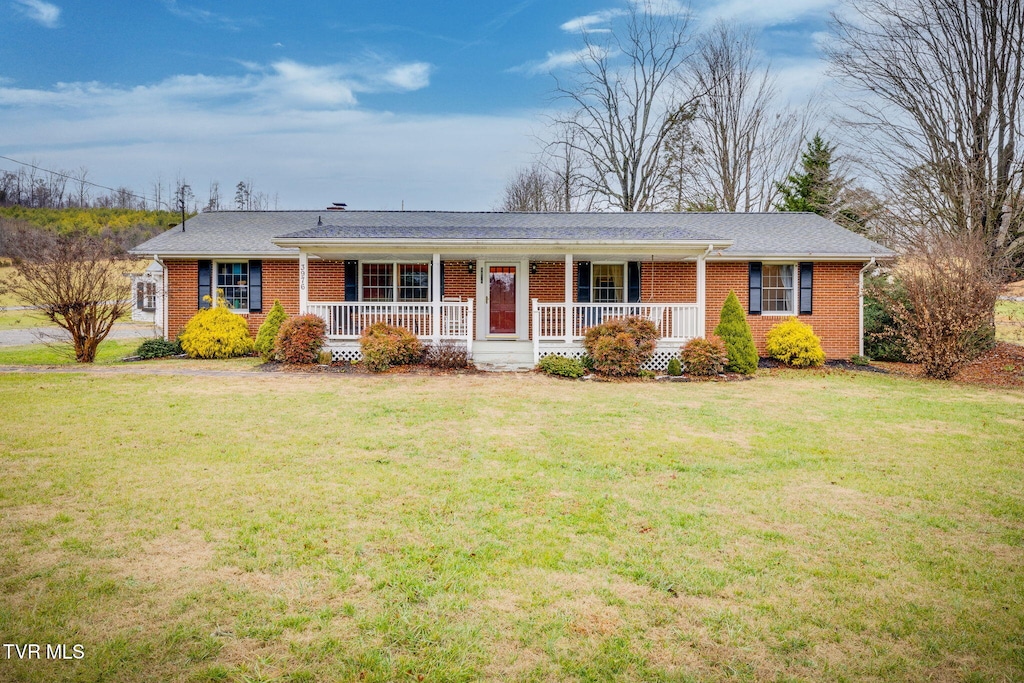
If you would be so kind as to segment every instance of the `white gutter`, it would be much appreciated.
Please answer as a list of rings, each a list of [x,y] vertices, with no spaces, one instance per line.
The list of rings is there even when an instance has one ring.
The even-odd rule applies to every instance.
[[[168,332],[168,319],[169,301],[167,296],[168,288],[168,273],[166,264],[160,260],[158,254],[153,254],[153,261],[162,267],[161,290],[161,319],[162,333],[165,340],[169,341]]]
[[[875,265],[876,260],[873,256],[870,261],[859,271],[859,355],[864,357],[864,286],[863,282],[864,274],[867,270]]]

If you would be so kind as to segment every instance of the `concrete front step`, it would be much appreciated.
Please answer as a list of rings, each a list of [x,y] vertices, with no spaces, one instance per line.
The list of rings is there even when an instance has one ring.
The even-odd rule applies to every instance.
[[[517,341],[496,341],[490,340],[474,342],[473,353],[473,363],[479,369],[489,371],[516,371],[529,370],[534,367],[533,356],[533,346],[531,342]]]

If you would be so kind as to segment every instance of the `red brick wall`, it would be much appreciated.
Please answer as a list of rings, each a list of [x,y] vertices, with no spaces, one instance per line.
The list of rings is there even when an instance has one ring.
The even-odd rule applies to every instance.
[[[309,278],[308,283],[309,289],[308,300],[312,302],[339,302],[345,300],[345,283],[344,260],[309,260]]]
[[[826,355],[831,358],[845,358],[859,352],[859,273],[863,263],[833,263],[819,262],[814,264],[813,297],[813,315],[798,316],[801,321],[811,325],[821,340]],[[722,306],[730,290],[734,290],[745,312],[749,303],[748,262],[708,262],[706,273],[706,329],[710,335],[718,323]],[[759,353],[765,354],[765,335],[770,328],[784,320],[785,316],[767,315],[747,315]]]
[[[241,314],[247,321],[251,335],[255,335],[276,299],[280,301],[289,315],[297,315],[299,307],[298,276],[298,261],[263,260],[262,269],[263,293],[263,309],[261,313]],[[165,260],[168,272],[168,335],[172,340],[181,332],[187,322],[198,310],[198,268],[196,260],[185,260],[179,261]]]
[[[443,264],[444,274],[444,297],[460,297],[464,300],[471,298],[476,298],[476,280],[477,274],[468,272],[469,265],[476,261],[451,261],[445,260]]]
[[[697,303],[696,284],[696,262],[641,262],[641,301],[655,303]]]

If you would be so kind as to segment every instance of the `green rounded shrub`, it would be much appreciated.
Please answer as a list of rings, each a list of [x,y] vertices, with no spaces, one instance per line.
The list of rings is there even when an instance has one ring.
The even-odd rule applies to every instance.
[[[360,339],[363,361],[367,368],[374,372],[382,372],[393,366],[410,364],[419,362],[424,353],[424,347],[417,337],[407,329],[379,322],[364,329]]]
[[[758,355],[750,327],[746,319],[746,315],[734,291],[730,290],[720,314],[720,321],[713,333],[723,341],[728,359],[726,370],[743,374],[751,374],[757,371]]]
[[[273,306],[258,331],[254,347],[256,352],[266,361],[272,360],[274,356],[274,349],[278,333],[282,324],[286,321],[288,316],[279,300],[275,300]]]
[[[144,340],[140,345],[136,351],[135,355],[143,359],[148,359],[165,357],[182,354],[182,349],[179,341],[171,341],[160,338]]]
[[[672,357],[669,361],[666,372],[670,376],[682,376],[682,363],[678,357]]]
[[[326,339],[326,326],[324,320],[319,316],[312,314],[306,314],[289,318],[282,323],[275,340],[274,355],[284,362],[290,364],[300,364],[305,365],[317,363],[320,358],[320,353]]]
[[[579,378],[586,374],[586,371],[582,364],[576,359],[553,354],[542,357],[538,365],[539,369],[547,374],[571,378]]]
[[[251,354],[255,343],[250,335],[246,320],[241,316],[231,311],[222,302],[209,308],[201,310],[190,319],[180,336],[181,349],[191,358],[200,358],[207,359],[236,357]]]
[[[727,351],[721,339],[712,335],[706,338],[696,338],[689,341],[681,350],[681,359],[687,373],[694,376],[712,376],[721,374],[727,365],[728,361]]]
[[[821,346],[820,339],[815,335],[811,326],[799,321],[796,317],[792,317],[775,326],[766,335],[766,350],[770,356],[787,364],[796,367],[814,367],[824,365],[825,355]]]
[[[589,356],[593,359],[595,372],[613,376],[639,376],[642,365],[650,359],[655,351],[658,337],[657,328],[651,320],[636,315],[621,319],[615,319],[588,329],[585,334],[584,345]]]

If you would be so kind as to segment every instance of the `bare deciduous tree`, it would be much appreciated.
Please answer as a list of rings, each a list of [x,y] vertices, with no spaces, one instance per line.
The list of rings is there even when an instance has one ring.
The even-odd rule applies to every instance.
[[[537,162],[528,167],[521,168],[510,178],[505,187],[503,200],[500,207],[500,211],[519,212],[538,212],[559,211],[560,191],[558,179]]]
[[[14,257],[15,277],[10,278],[0,287],[22,301],[37,308],[51,321],[69,333],[77,362],[94,362],[98,346],[108,335],[114,323],[131,309],[130,281],[123,274],[128,268],[128,260],[107,242],[93,237],[55,234],[44,230],[21,229],[6,244],[7,251]]]
[[[622,24],[605,33],[583,33],[584,46],[575,77],[570,82],[557,82],[556,94],[571,105],[571,112],[555,121],[567,133],[561,137],[566,149],[579,156],[582,187],[607,206],[624,211],[648,211],[657,208],[664,182],[660,155],[665,138],[679,114],[680,107],[672,91],[673,82],[686,61],[691,40],[688,13],[663,12],[650,0],[630,3]]]
[[[987,241],[981,232],[938,233],[922,231],[908,245],[903,258],[893,271],[898,286],[893,287],[878,283],[869,286],[867,294],[877,300],[888,313],[893,322],[880,336],[894,339],[904,348],[908,360],[921,363],[927,376],[939,379],[951,378],[961,365],[977,356],[992,338],[992,314],[1005,272],[1000,266],[1001,261],[992,259]]]
[[[719,211],[769,211],[778,194],[777,182],[785,178],[796,162],[806,129],[806,118],[778,105],[774,81],[769,67],[758,63],[754,33],[720,21],[699,38],[696,57],[687,79],[698,102],[692,128],[695,157],[693,167],[693,203],[713,203]]]
[[[833,16],[836,38],[827,49],[835,74],[856,93],[851,121],[861,129],[860,141],[883,183],[897,176],[901,182],[900,191],[913,190],[911,197],[892,192],[896,210],[907,209],[900,218],[915,230],[922,226],[945,233],[979,232],[985,236],[993,255],[1008,254],[1019,263],[1024,259],[1024,154],[1017,147],[1024,109],[1024,3],[1020,0],[859,0],[849,3]]]

